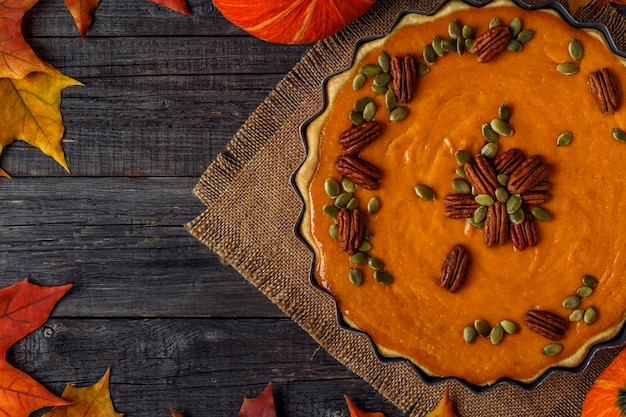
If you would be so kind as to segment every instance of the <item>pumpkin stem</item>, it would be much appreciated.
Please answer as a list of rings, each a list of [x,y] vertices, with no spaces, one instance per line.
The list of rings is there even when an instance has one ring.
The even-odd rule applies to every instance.
[[[626,386],[620,388],[618,393],[616,402],[615,406],[619,409],[620,415],[621,416],[626,416]]]

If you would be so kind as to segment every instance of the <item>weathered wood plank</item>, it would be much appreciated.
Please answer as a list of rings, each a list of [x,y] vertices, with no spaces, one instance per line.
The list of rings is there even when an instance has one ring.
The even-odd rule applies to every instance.
[[[235,416],[240,408],[243,396],[256,397],[269,381],[273,381],[279,416],[329,416],[348,415],[343,397],[346,393],[365,409],[385,412],[388,417],[400,417],[401,413],[387,402],[369,386],[322,350],[316,342],[290,320],[260,320],[256,319],[220,320],[174,320],[162,319],[140,320],[108,320],[52,319],[42,327],[16,344],[9,352],[8,361],[31,375],[58,395],[68,381],[81,386],[92,385],[111,367],[111,393],[116,410],[128,416],[168,416],[167,406],[171,404],[188,417]]]

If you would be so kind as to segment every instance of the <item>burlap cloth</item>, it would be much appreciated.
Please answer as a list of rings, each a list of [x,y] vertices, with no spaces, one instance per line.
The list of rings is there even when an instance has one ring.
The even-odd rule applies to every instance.
[[[325,348],[330,354],[373,386],[401,410],[412,416],[424,416],[437,404],[447,384],[458,414],[463,417],[478,416],[578,416],[586,392],[598,375],[617,353],[619,349],[603,349],[596,354],[584,373],[553,373],[536,390],[528,391],[506,384],[482,394],[475,394],[457,382],[429,386],[422,382],[411,366],[404,363],[382,364],[376,357],[366,337],[342,329],[337,323],[335,305],[331,298],[311,287],[308,280],[312,254],[294,237],[293,230],[301,209],[300,199],[290,186],[290,176],[304,158],[304,150],[299,133],[299,125],[321,107],[320,83],[325,76],[349,66],[354,44],[361,37],[386,33],[402,9],[434,10],[437,0],[379,0],[365,15],[339,33],[314,45],[311,49],[258,108],[234,137],[226,152],[219,155],[202,176],[194,190],[195,194],[208,208],[186,226],[190,233],[210,248],[260,290]],[[602,22],[608,26],[620,51],[626,50],[626,18],[610,5],[597,11],[592,4],[576,12],[575,18],[582,22]]]

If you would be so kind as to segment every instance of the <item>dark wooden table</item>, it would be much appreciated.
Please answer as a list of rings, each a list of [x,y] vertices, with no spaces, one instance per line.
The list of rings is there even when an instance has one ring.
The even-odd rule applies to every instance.
[[[81,39],[62,0],[41,0],[22,22],[26,39],[40,57],[86,85],[64,90],[62,108],[66,131],[63,144],[71,174],[33,147],[19,141],[4,149],[0,164],[14,179],[0,181],[0,214],[1,287],[9,286],[25,277],[40,285],[74,284],[73,289],[61,300],[47,324],[18,343],[8,352],[8,361],[34,377],[59,396],[67,382],[82,386],[94,384],[110,366],[112,399],[117,410],[129,417],[168,416],[170,403],[187,417],[236,416],[244,396],[256,396],[272,380],[279,416],[348,416],[343,397],[345,393],[367,410],[384,412],[389,417],[404,415],[366,383],[340,364],[241,276],[185,231],[183,225],[202,212],[204,206],[191,194],[196,181],[258,105],[311,46],[277,46],[253,38],[226,21],[208,0],[189,0],[193,19],[144,0],[102,0],[86,42]]]

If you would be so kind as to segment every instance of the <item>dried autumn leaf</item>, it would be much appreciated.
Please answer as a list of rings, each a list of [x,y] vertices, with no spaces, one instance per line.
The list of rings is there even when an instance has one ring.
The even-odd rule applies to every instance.
[[[57,407],[42,417],[123,417],[123,414],[117,413],[114,409],[110,395],[109,385],[110,369],[107,370],[102,379],[95,384],[91,386],[80,388],[75,387],[70,384],[67,385],[61,397],[71,402],[70,405],[63,407]]]
[[[185,0],[149,0],[155,3],[171,9],[180,13],[185,14],[191,16],[192,14],[188,9],[187,4],[186,6]]]
[[[598,9],[606,5],[610,2],[614,4],[621,5],[626,5],[626,0],[598,0],[594,7],[596,9]]]
[[[257,398],[244,398],[241,409],[238,414],[238,417],[276,417],[276,414],[271,381]]]
[[[177,411],[170,405],[169,407],[172,417],[184,417],[183,414]]]
[[[452,402],[450,401],[448,389],[447,387],[442,398],[435,409],[429,413],[426,417],[457,417],[452,404]]]
[[[56,397],[28,375],[12,366],[6,362],[6,352],[13,344],[45,323],[52,309],[58,300],[70,289],[71,285],[48,287],[36,286],[25,279],[20,282],[9,287],[0,290],[0,350],[1,354],[0,369],[0,415],[15,417],[28,417],[32,412],[47,406],[60,406],[70,404],[67,400]]]
[[[588,5],[591,1],[592,0],[568,0],[568,2],[567,2],[569,10],[572,15],[574,15],[578,9],[583,8]],[[606,1],[604,0],[599,0],[599,2]]]
[[[67,76],[49,66],[49,73],[34,72],[22,79],[0,79],[0,152],[7,145],[18,139],[26,142],[36,147],[59,163],[65,170],[69,172],[61,144],[64,131],[60,109],[61,99],[61,92],[64,88],[83,84]]]
[[[376,412],[366,412],[357,407],[347,396],[344,396],[345,400],[347,404],[350,417],[385,417],[384,413]]]
[[[86,36],[86,33],[91,24],[94,13],[100,2],[100,0],[65,0],[65,3],[72,16],[81,35],[85,40]]]

